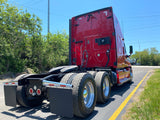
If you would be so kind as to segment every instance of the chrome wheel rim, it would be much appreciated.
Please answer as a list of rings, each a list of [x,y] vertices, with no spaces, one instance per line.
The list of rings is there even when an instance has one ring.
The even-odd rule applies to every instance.
[[[106,98],[107,96],[108,98],[109,90],[109,81],[107,75],[104,79],[103,84],[103,92]]]
[[[84,85],[83,94],[83,100],[86,107],[89,108],[93,105],[95,95],[94,94],[94,88],[92,83],[91,82],[87,82],[85,86]]]

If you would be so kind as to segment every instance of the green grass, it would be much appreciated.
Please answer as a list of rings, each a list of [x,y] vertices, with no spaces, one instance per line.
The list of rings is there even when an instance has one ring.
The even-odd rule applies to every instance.
[[[138,102],[133,103],[132,107],[129,111],[128,115],[127,115],[128,117],[127,118],[132,120],[136,119],[134,120],[160,120],[160,69],[156,70],[152,76],[151,76],[147,82],[147,86],[146,84],[144,91],[141,94]]]

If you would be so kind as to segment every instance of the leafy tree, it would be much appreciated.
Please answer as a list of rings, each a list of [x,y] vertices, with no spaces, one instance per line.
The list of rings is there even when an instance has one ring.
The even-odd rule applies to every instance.
[[[158,55],[158,50],[155,49],[157,48],[151,48],[150,51],[151,65],[158,65],[158,61],[160,61],[156,59]]]
[[[57,32],[56,34],[41,35],[42,28],[41,27],[41,20],[33,14],[34,15],[32,15],[26,11],[20,10],[16,7],[8,4],[6,0],[0,0],[0,74],[2,74],[6,72],[19,72],[23,71],[24,68],[29,67],[33,69],[37,72],[45,71],[53,67],[65,64],[68,64],[68,36],[65,32],[59,33],[61,32]]]
[[[48,34],[46,37],[45,48],[44,63],[48,63],[45,67],[46,69],[51,67],[52,66],[57,66],[65,64],[68,64],[68,41],[69,37],[68,36],[65,32],[61,33],[57,32],[56,34]]]
[[[152,48],[148,49],[144,49],[143,51],[139,52],[135,52],[135,54],[130,57],[133,59],[137,59],[138,60],[137,63],[140,63],[142,65],[154,65],[155,66],[160,65],[160,53],[157,52],[159,51],[155,48]]]
[[[19,10],[14,6],[7,4],[7,1],[5,0],[0,0],[1,5],[0,6],[0,57],[1,55],[0,64],[0,73],[10,71],[16,72],[21,71],[24,67],[26,63],[27,53],[26,52],[29,46],[26,46],[27,40],[30,40],[31,37],[35,35],[33,34],[40,35],[41,33],[41,31],[42,29],[40,25],[41,24],[41,20],[37,17],[34,15],[32,15],[26,11],[26,12]]]

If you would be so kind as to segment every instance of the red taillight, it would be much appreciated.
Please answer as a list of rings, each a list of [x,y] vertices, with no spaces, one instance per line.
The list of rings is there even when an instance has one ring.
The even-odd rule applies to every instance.
[[[39,89],[37,89],[37,95],[41,95],[41,90]]]
[[[66,85],[60,85],[60,87],[66,87]]]
[[[54,84],[47,84],[50,86],[54,86]]]
[[[119,79],[119,75],[117,71],[117,83],[119,84],[120,83]]]
[[[15,83],[16,82],[12,82],[13,86]]]
[[[10,83],[5,83],[7,85]]]
[[[31,87],[29,90],[30,95],[31,94],[33,94],[33,89]]]

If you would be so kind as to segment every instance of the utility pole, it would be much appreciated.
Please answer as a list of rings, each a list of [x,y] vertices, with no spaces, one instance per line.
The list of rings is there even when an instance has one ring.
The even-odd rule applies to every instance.
[[[48,33],[50,33],[50,28],[49,30],[50,26],[50,0],[48,0]]]

